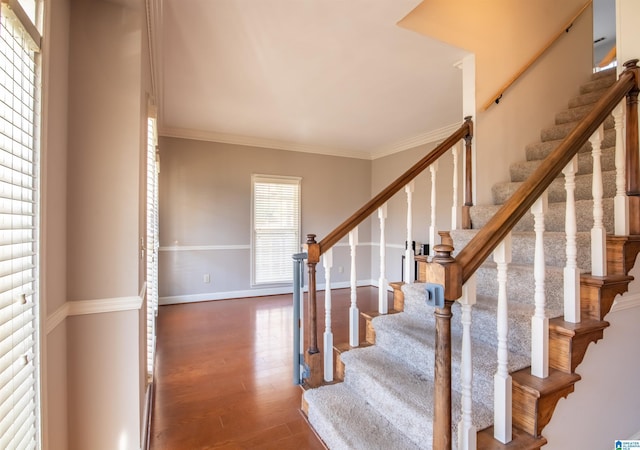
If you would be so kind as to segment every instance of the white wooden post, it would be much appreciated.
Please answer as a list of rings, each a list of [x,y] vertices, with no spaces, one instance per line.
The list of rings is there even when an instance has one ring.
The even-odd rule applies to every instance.
[[[333,381],[333,336],[331,328],[331,269],[333,264],[332,249],[330,249],[323,254],[323,266],[325,270],[325,320],[324,343],[324,379],[327,383]]]
[[[322,255],[322,265],[324,269],[325,288],[324,289],[324,381],[333,381],[333,333],[331,330],[331,268],[333,265],[333,249],[331,248]]]
[[[616,184],[616,195],[614,199],[614,230],[616,236],[629,235],[628,218],[628,199],[626,195],[626,189],[625,144],[624,100],[613,111],[616,135],[615,150]]]
[[[387,314],[388,312],[387,285],[388,283],[386,279],[386,251],[385,228],[385,222],[387,215],[387,205],[386,203],[378,209],[378,216],[380,224],[380,266],[379,289],[378,291],[379,297],[378,313],[383,314]]]
[[[578,170],[578,160],[576,155],[572,160],[563,170],[565,178],[566,202],[565,222],[566,244],[566,264],[564,270],[564,318],[567,322],[576,323],[580,322],[580,271],[577,266],[577,227],[575,203],[575,175]]]
[[[535,289],[534,293],[535,305],[535,311],[532,320],[532,356],[531,371],[532,375],[545,379],[548,375],[548,319],[545,313],[546,296],[545,295],[545,263],[544,244],[543,237],[545,228],[544,221],[544,216],[547,210],[548,201],[547,198],[547,191],[532,205],[531,212],[534,216],[535,246],[534,267]]]
[[[434,256],[434,248],[436,244],[436,237],[437,233],[436,224],[436,186],[438,166],[438,161],[436,161],[430,165],[431,181],[431,214],[430,221],[429,234],[430,256]]]
[[[494,379],[494,438],[504,444],[512,441],[512,379],[508,370],[508,314],[507,281],[508,265],[512,260],[511,242],[512,238],[510,232],[494,251],[494,260],[497,264],[498,294],[497,319],[497,338],[498,342],[497,355],[498,366]]]
[[[452,209],[451,226],[451,230],[457,230],[460,226],[459,222],[460,218],[459,214],[458,191],[459,180],[458,173],[458,159],[460,148],[463,144],[460,142],[452,147],[453,165],[453,174],[452,179],[453,187]]]
[[[356,226],[349,234],[349,240],[351,259],[350,286],[351,288],[351,303],[349,311],[349,321],[350,325],[349,332],[349,342],[350,346],[355,347],[359,346],[359,310],[357,306],[357,283],[356,260],[356,248],[358,244],[358,229]]]
[[[606,260],[606,231],[604,227],[603,220],[604,215],[602,202],[603,194],[603,187],[601,163],[601,144],[603,136],[603,126],[601,125],[595,133],[591,136],[590,141],[592,146],[593,166],[593,180],[592,185],[594,225],[591,231],[591,274],[597,276],[605,276],[607,271]]]
[[[473,374],[472,359],[471,336],[471,313],[472,307],[476,302],[476,277],[475,274],[463,285],[463,294],[459,301],[462,309],[461,320],[463,327],[463,334],[461,354],[461,417],[458,427],[458,449],[463,450],[476,450],[476,438],[477,434],[476,429],[472,422],[472,388]]]
[[[407,235],[405,255],[405,283],[412,283],[414,279],[413,269],[414,265],[414,252],[412,244],[413,239],[412,236],[412,196],[414,189],[414,183],[412,182],[405,186],[405,191],[407,195]]]

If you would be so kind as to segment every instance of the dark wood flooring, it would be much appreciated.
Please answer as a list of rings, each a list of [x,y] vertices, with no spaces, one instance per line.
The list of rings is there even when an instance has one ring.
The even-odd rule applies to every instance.
[[[301,388],[292,384],[292,295],[284,295],[165,306],[160,307],[157,330],[157,348],[154,407],[152,418],[150,448],[154,450],[207,449],[324,449],[323,444],[315,435],[300,412]],[[332,320],[335,344],[348,341],[348,325],[349,289],[332,291]],[[360,311],[377,310],[377,288],[358,288],[358,304]],[[318,296],[319,311],[318,330],[320,344],[324,327],[324,297],[321,291]],[[364,322],[359,329],[364,335]]]

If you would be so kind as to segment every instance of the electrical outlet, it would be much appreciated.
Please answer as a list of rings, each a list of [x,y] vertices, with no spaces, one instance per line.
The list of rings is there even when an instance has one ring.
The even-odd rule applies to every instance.
[[[205,283],[210,283],[210,274],[204,274],[203,281]]]

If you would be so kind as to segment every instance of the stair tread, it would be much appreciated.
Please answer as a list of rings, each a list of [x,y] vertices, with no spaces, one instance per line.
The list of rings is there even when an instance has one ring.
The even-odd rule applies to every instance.
[[[309,405],[309,420],[329,448],[335,450],[356,448],[364,442],[369,444],[367,448],[384,450],[392,448],[411,450],[420,448],[409,439],[359,396],[356,395],[343,383],[321,387],[304,392],[305,398]],[[322,416],[323,413],[329,414],[330,419]],[[331,426],[327,423],[331,419]]]
[[[562,316],[557,318],[550,319],[549,324],[549,331],[567,335],[570,336],[575,336],[601,330],[606,328],[610,325],[609,322],[593,319],[586,319],[582,320],[578,323],[566,322]]]
[[[547,442],[546,438],[542,437],[534,437],[522,430],[516,427],[512,427],[512,441],[506,444],[502,444],[493,437],[494,433],[494,428],[492,426],[478,432],[477,439],[477,448],[483,450],[498,450],[537,449],[545,445]]]
[[[546,378],[540,378],[531,374],[530,366],[511,374],[514,386],[518,386],[524,390],[538,397],[541,397],[563,389],[570,385],[574,384],[581,379],[581,376],[575,373],[566,373],[555,369],[549,368],[549,376]]]

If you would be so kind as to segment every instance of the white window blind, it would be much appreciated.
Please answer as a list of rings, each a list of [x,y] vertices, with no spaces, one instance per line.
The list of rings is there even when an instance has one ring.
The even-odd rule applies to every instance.
[[[253,284],[267,284],[288,283],[292,282],[292,254],[300,252],[300,178],[253,175],[252,179],[253,189]]]
[[[157,142],[157,130],[155,118],[149,118],[147,132],[147,199],[146,203],[147,213],[147,259],[146,264],[147,270],[147,373],[151,377],[153,372],[156,338],[156,331],[155,327],[158,304],[158,249],[159,245],[158,238],[158,168],[156,148]]]
[[[9,7],[3,2],[1,7],[0,26],[0,448],[6,449],[39,448],[39,423],[38,304],[38,257],[37,253],[38,231],[38,181],[39,83],[37,50],[33,37],[34,24],[20,22],[29,18],[15,2]],[[25,25],[30,25],[30,34],[25,31]]]

